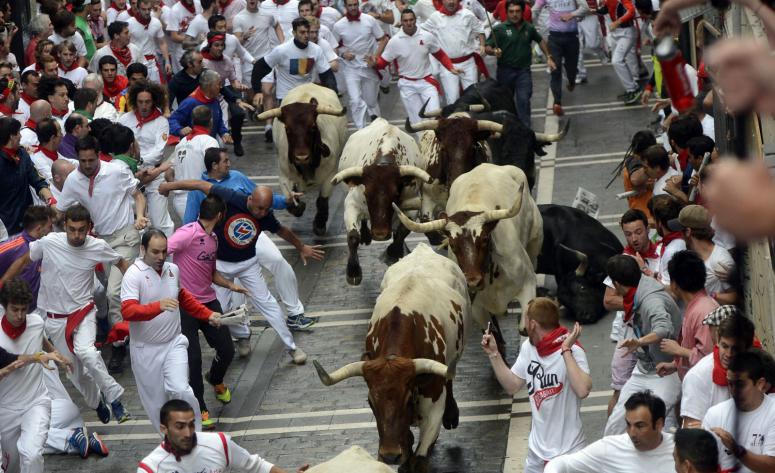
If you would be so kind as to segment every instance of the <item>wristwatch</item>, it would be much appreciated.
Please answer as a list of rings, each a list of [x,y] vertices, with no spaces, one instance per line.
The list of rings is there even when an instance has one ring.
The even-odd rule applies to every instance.
[[[736,445],[733,451],[733,454],[736,458],[741,459],[747,454],[747,449],[741,445]]]

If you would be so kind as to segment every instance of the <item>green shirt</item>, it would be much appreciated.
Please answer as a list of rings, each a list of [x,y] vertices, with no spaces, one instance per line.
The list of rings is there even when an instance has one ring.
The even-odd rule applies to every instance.
[[[83,18],[77,15],[75,20],[76,28],[80,33],[84,41],[86,47],[87,53],[87,60],[91,60],[96,51],[96,44],[87,21]]]
[[[533,25],[524,21],[518,28],[512,22],[508,21],[494,26],[492,33],[485,43],[489,46],[495,47],[497,42],[497,46],[502,50],[502,54],[497,62],[499,66],[504,65],[515,68],[526,68],[531,66],[532,62],[532,41],[540,43],[542,38]]]

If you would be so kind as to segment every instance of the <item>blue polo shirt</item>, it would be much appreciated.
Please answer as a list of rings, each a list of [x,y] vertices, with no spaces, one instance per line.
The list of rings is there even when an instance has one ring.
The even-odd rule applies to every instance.
[[[215,232],[218,238],[218,243],[217,259],[229,262],[241,262],[256,256],[255,243],[261,231],[268,231],[275,233],[280,229],[281,225],[271,210],[263,217],[258,219],[253,216],[247,206],[248,193],[231,189],[220,184],[211,187],[210,193],[220,197],[228,204],[224,220],[216,227]]]

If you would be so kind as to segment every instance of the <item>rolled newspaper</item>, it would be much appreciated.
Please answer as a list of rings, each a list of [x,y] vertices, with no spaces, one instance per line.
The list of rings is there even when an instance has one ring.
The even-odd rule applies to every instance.
[[[635,196],[639,194],[639,191],[635,190],[631,190],[626,192],[620,193],[616,195],[616,198],[620,200],[623,199]]]

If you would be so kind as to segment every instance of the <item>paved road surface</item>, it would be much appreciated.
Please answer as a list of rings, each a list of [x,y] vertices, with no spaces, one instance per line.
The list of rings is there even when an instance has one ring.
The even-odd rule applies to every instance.
[[[274,333],[256,316],[254,321],[253,354],[247,359],[235,360],[226,378],[234,396],[231,404],[222,407],[207,390],[207,399],[212,415],[220,420],[219,428],[232,434],[240,444],[288,469],[325,460],[352,444],[358,444],[375,453],[377,444],[376,424],[366,401],[366,385],[359,377],[329,388],[320,383],[311,364],[301,367],[293,366]],[[564,95],[566,117],[572,120],[569,134],[541,160],[537,202],[570,205],[580,185],[600,197],[600,220],[618,234],[617,218],[627,206],[613,196],[622,189],[619,179],[609,191],[604,189],[617,162],[621,159],[634,132],[646,127],[652,116],[645,107],[625,107],[615,98],[621,88],[611,67],[590,60],[589,82]],[[358,287],[347,286],[344,275],[347,254],[342,215],[343,188],[333,192],[327,237],[314,238],[311,231],[312,211],[297,219],[281,211],[278,217],[306,241],[325,245],[325,261],[302,266],[294,249],[276,238],[285,256],[295,268],[308,315],[320,316],[320,321],[311,332],[298,335],[297,340],[311,358],[317,359],[329,369],[360,359],[368,321],[385,267],[378,257],[387,244],[378,242],[360,250],[364,282]],[[524,391],[512,400],[499,388],[479,347],[479,330],[468,330],[465,354],[458,368],[454,389],[461,411],[460,427],[453,431],[442,431],[431,457],[431,470],[436,473],[467,472],[488,473],[521,471],[530,423],[530,410]],[[47,456],[46,471],[134,472],[137,462],[159,442],[140,405],[129,368],[118,380],[126,388],[125,403],[137,420],[123,425],[101,425],[93,411],[83,409],[88,426],[102,434],[112,451],[107,459]],[[605,421],[605,409],[609,394],[611,343],[608,338],[611,315],[596,324],[584,327],[582,342],[589,356],[594,384],[591,396],[583,402],[582,415],[588,442],[600,437]],[[234,166],[259,183],[277,187],[277,167],[273,147],[264,143],[262,128],[251,124],[246,133],[246,156],[233,159]],[[533,123],[535,130],[557,130],[557,118],[547,114],[548,77],[543,66],[534,66]],[[384,116],[399,124],[406,117],[394,83],[390,94],[381,97]],[[518,344],[516,311],[501,323],[507,333],[509,361],[516,359]],[[408,240],[410,248],[425,238],[413,233]],[[307,195],[308,209],[314,209],[314,195]],[[204,357],[209,361],[214,354],[209,348]]]

